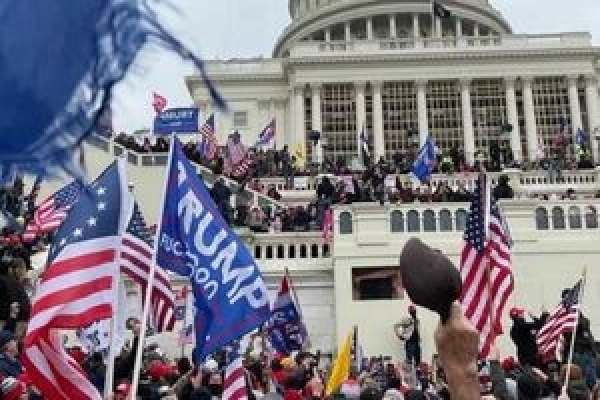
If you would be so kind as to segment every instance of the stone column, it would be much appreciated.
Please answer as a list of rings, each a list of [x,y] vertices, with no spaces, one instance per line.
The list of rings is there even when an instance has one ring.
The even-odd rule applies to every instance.
[[[345,41],[347,42],[351,40],[351,27],[350,22],[346,22],[345,25]]]
[[[396,20],[396,16],[395,14],[391,14],[390,16],[389,14],[389,26],[390,38],[395,39],[393,38],[397,38],[397,31]]]
[[[275,115],[274,116],[276,125],[275,134],[275,148],[282,148],[285,143],[286,143],[284,135],[286,129],[285,120],[285,99],[279,99],[274,100]]]
[[[319,83],[315,84],[311,84],[312,94],[312,104],[311,108],[312,114],[312,130],[320,132],[322,135],[322,126],[321,103],[321,91],[322,85]],[[313,150],[313,154],[315,154],[316,163],[321,164],[323,161],[323,153],[322,140],[319,141],[316,146],[314,145]]]
[[[460,17],[456,17],[455,24],[455,36],[458,38],[462,36],[463,35],[462,28],[462,20]]]
[[[373,21],[372,17],[367,17],[366,22],[366,28],[367,40],[373,40]]]
[[[464,149],[466,162],[470,165],[473,165],[475,160],[475,143],[471,103],[470,86],[471,82],[470,79],[462,79],[460,82],[461,93],[462,113],[462,120],[464,132]]]
[[[354,82],[355,91],[356,113],[357,146],[358,156],[362,161],[361,140],[360,135],[366,123],[366,111],[365,94],[366,82]]]
[[[582,126],[581,109],[579,100],[578,83],[578,76],[567,76],[568,84],[568,88],[569,102],[571,118],[571,127],[573,139],[573,143],[576,143],[576,136],[578,129],[582,129],[583,125]]]
[[[415,43],[415,47],[422,47],[423,45],[421,38],[420,26],[419,21],[419,15],[420,14],[417,13],[413,14],[413,36]]]
[[[596,135],[600,135],[600,106],[598,96],[598,83],[595,76],[586,76],[586,95],[587,111],[589,131],[591,147],[592,152],[595,164],[596,163],[600,162],[600,158],[598,142],[596,139]]]
[[[419,139],[420,147],[422,147],[426,140],[429,133],[428,120],[427,105],[426,96],[426,92],[427,80],[417,80],[415,83],[417,91],[417,99],[418,121],[418,125]]]
[[[522,79],[523,87],[523,98],[525,118],[526,127],[527,149],[529,161],[532,162],[537,160],[537,149],[538,145],[537,128],[534,105],[532,87],[532,77],[527,77]]]
[[[439,38],[440,38],[443,36],[442,27],[442,22],[440,17],[435,16],[435,33],[434,37]]]
[[[294,100],[295,114],[294,121],[295,125],[294,140],[290,145],[290,151],[293,152],[296,148],[301,147],[306,162],[306,155],[305,146],[306,140],[304,108],[304,85],[294,87]]]
[[[374,153],[374,162],[378,161],[380,157],[385,157],[385,143],[384,132],[383,115],[382,92],[382,82],[379,81],[371,82],[373,93],[373,107]]]
[[[505,80],[506,100],[506,104],[508,124],[512,125],[513,129],[511,133],[511,140],[510,140],[513,157],[519,163],[523,161],[522,153],[522,149],[520,135],[520,130],[516,100],[515,88],[516,78],[512,77],[506,77]]]
[[[331,40],[331,30],[330,28],[326,28],[324,31],[325,39],[326,42],[330,42]]]

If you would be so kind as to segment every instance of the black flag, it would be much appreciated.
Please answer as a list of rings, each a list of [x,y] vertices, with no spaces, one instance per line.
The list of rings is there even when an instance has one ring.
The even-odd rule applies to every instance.
[[[442,19],[446,19],[451,17],[451,12],[441,4],[436,1],[433,1],[433,11],[436,16]]]

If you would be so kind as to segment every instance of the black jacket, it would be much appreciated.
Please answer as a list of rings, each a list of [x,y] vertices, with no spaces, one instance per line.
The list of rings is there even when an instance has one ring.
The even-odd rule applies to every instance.
[[[537,358],[538,352],[534,332],[537,327],[536,323],[530,323],[521,318],[517,318],[513,320],[513,325],[510,332],[511,338],[517,348],[517,354],[519,361],[522,365],[526,365],[533,366],[537,365]]]

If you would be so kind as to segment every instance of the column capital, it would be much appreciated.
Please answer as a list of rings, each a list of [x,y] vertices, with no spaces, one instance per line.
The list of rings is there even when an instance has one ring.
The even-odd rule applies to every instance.
[[[415,86],[418,88],[425,88],[427,86],[428,80],[426,79],[419,79],[415,80]]]
[[[525,77],[521,77],[520,79],[523,84],[524,85],[528,85],[530,86],[532,84],[534,77],[528,76],[523,76]]]
[[[472,79],[470,78],[460,78],[459,81],[459,83],[461,87],[461,89],[469,89],[471,85]]]
[[[371,86],[373,89],[376,88],[381,89],[383,84],[383,81],[377,80],[375,81],[370,81]]]
[[[518,78],[515,76],[504,76],[503,79],[505,83],[506,86],[514,87]]]
[[[315,90],[320,91],[322,89],[323,85],[324,84],[320,82],[316,82],[314,83],[310,83],[310,87],[314,92]]]
[[[295,94],[299,94],[304,92],[306,84],[295,84],[292,88],[293,93]]]
[[[570,84],[576,84],[579,79],[580,75],[574,74],[568,74],[570,75],[566,75],[567,82]]]
[[[594,74],[587,74],[589,75],[584,75],[584,78],[587,85],[594,85],[598,83],[598,79],[596,75]]]
[[[367,83],[366,81],[356,81],[355,83],[354,81],[354,86],[357,90],[361,90],[364,91],[366,87]]]

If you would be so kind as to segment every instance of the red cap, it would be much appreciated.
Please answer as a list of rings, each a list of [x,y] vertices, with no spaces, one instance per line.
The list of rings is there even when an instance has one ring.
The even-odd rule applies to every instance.
[[[115,392],[118,394],[125,395],[129,394],[129,393],[131,386],[129,383],[120,383],[116,388]]]
[[[153,380],[158,380],[169,375],[171,370],[170,370],[169,366],[162,362],[158,360],[153,360],[150,364],[147,369],[147,373],[149,377]]]
[[[513,320],[515,318],[522,317],[523,316],[525,312],[523,309],[515,307],[512,307],[510,311],[510,316]]]
[[[510,372],[518,367],[518,362],[511,356],[504,359],[501,364],[502,369],[506,372]]]

